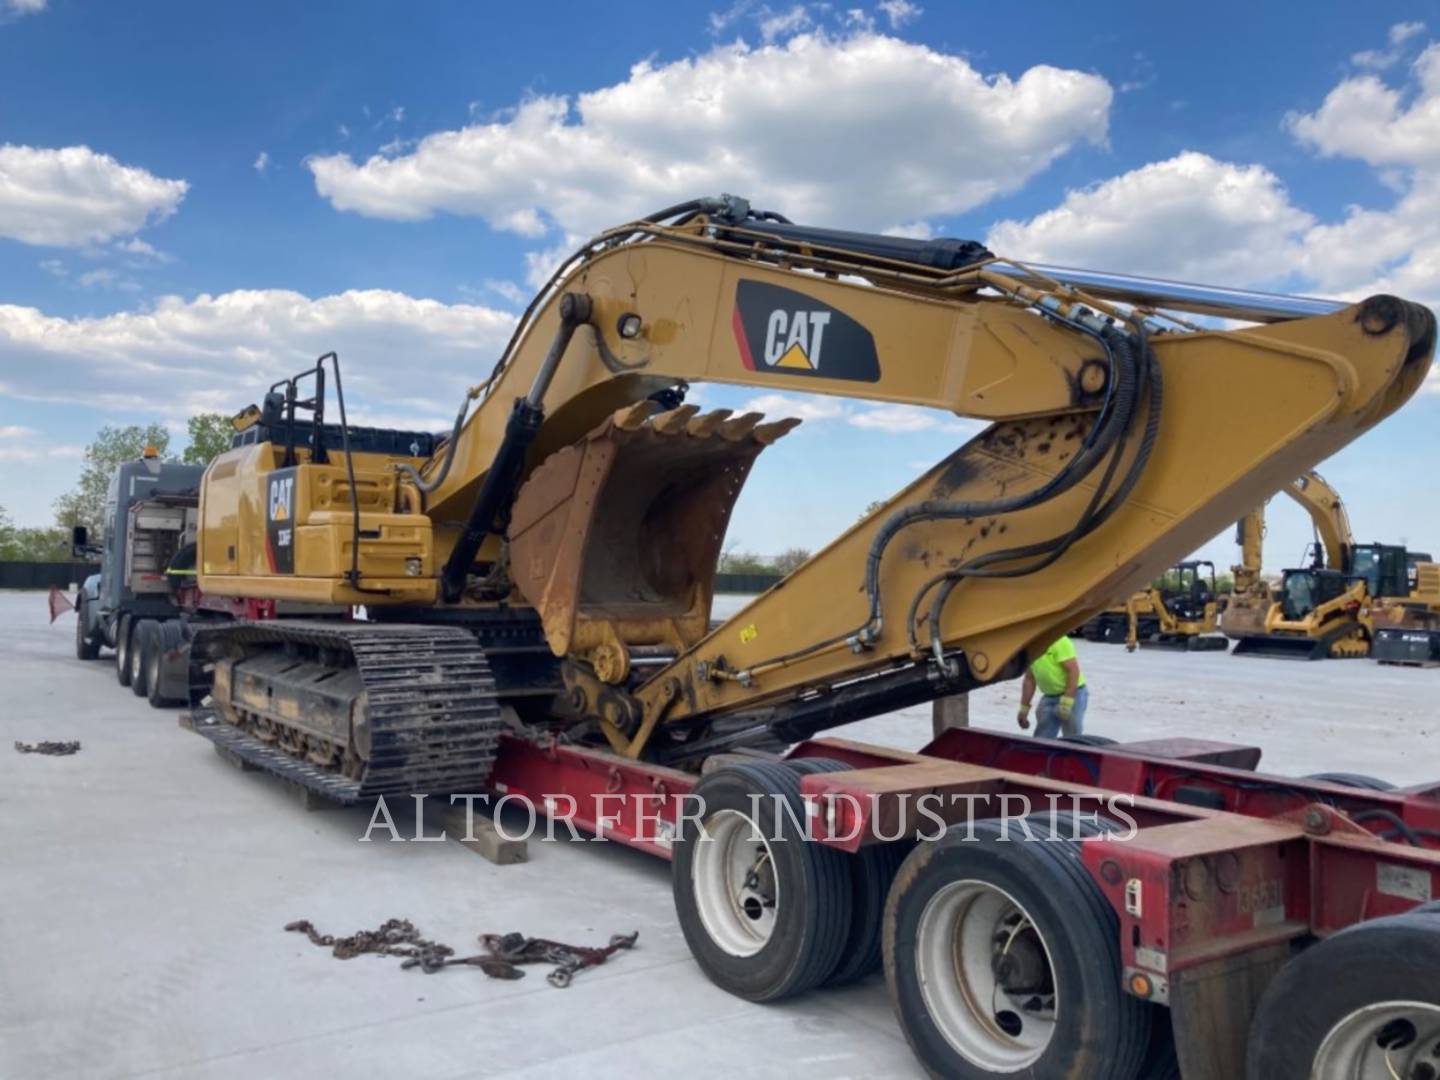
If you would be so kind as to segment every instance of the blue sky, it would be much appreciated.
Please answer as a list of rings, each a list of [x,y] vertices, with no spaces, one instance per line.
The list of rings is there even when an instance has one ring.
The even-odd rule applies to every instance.
[[[1282,5],[1214,3],[1173,11],[1140,4],[1031,6],[1026,13],[959,3],[493,5],[446,2],[233,5],[0,0],[0,501],[20,523],[47,524],[51,500],[75,480],[79,450],[101,424],[159,420],[179,429],[194,410],[234,411],[256,397],[266,383],[332,346],[342,352],[363,420],[443,426],[462,388],[488,369],[533,281],[573,239],[673,200],[729,189],[814,224],[988,238],[1003,253],[1127,271],[1352,297],[1382,287],[1433,304],[1440,300],[1440,46],[1440,8],[1433,4],[1310,4],[1303,19]],[[767,402],[811,421],[760,461],[732,524],[731,545],[765,553],[820,544],[964,438],[964,426],[912,410],[877,410],[851,402]],[[1414,487],[1439,450],[1440,393],[1428,392],[1322,469],[1345,495],[1359,535],[1440,550],[1440,509]],[[1277,568],[1298,558],[1309,531],[1297,509],[1275,505],[1266,562]],[[707,389],[707,404],[742,406],[762,394]],[[1205,549],[1222,566],[1235,556],[1225,536]]]

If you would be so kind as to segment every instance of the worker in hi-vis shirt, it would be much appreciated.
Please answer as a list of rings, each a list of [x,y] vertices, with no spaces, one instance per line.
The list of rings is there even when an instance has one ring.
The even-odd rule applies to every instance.
[[[1085,678],[1081,671],[1074,643],[1068,636],[1062,636],[1030,664],[1023,678],[1018,721],[1022,729],[1029,729],[1031,705],[1037,686],[1042,696],[1037,712],[1036,737],[1054,738],[1062,734],[1068,736],[1082,733],[1084,716],[1088,700]]]

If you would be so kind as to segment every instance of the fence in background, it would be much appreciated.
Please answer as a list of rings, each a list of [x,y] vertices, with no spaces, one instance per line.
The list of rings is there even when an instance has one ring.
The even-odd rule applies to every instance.
[[[83,563],[0,562],[0,589],[47,589],[53,586],[65,588],[79,583],[91,574],[99,572],[99,564]]]
[[[748,594],[764,592],[781,580],[782,575],[758,573],[717,573],[716,578],[716,592],[721,593],[739,593]]]
[[[82,563],[0,562],[0,589],[47,589],[52,585],[64,588],[78,583],[91,574],[99,572],[99,564]],[[781,579],[779,574],[732,574],[720,573],[716,579],[716,591],[723,593],[762,593]]]

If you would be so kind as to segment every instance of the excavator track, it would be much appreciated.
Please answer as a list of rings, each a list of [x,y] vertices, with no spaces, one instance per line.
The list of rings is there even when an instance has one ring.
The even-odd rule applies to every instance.
[[[238,759],[344,804],[384,795],[471,792],[483,789],[493,765],[502,724],[496,687],[485,653],[472,631],[461,627],[355,623],[271,621],[234,623],[200,630],[191,655],[237,666],[260,658],[274,671],[276,686],[319,684],[332,672],[360,681],[354,707],[368,730],[363,751],[357,754],[348,712],[329,732],[318,732],[322,722],[307,714],[304,724],[285,719],[283,708],[256,710],[238,695],[227,698],[223,687],[191,713],[195,731]]]

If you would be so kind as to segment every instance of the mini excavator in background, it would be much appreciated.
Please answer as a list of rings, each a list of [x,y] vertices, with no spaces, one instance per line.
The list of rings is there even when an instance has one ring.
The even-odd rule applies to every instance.
[[[502,733],[602,747],[618,757],[691,769],[716,750],[799,740],[836,725],[1015,676],[1055,638],[1153,578],[1240,515],[1398,409],[1423,382],[1435,344],[1435,320],[1427,308],[1384,294],[1348,305],[1002,262],[973,241],[905,239],[801,226],[730,196],[687,202],[599,235],[564,264],[528,308],[490,378],[467,395],[448,437],[351,429],[334,355],[273,388],[204,477],[198,552],[199,586],[207,595],[365,609],[365,620],[325,615],[201,624],[191,645],[196,695],[210,711],[196,729],[228,750],[342,802],[390,792],[482,791]],[[719,627],[710,624],[715,567],[733,505],[757,457],[799,421],[700,410],[684,400],[697,381],[924,406],[986,421],[988,426]],[[1198,328],[1178,311],[1256,322],[1226,332]],[[326,373],[333,379],[340,423],[325,420]]]
[[[1228,648],[1228,641],[1218,634],[1221,597],[1217,590],[1214,563],[1203,560],[1187,560],[1176,564],[1150,585],[1088,620],[1078,632],[1087,640],[1114,643],[1123,641],[1130,652],[1141,645],[1193,651],[1214,651]]]

